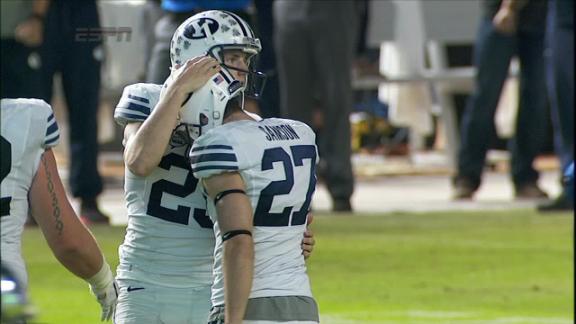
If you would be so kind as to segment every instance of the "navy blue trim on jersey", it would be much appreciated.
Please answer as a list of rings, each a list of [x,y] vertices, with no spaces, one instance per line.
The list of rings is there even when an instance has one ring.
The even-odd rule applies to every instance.
[[[150,108],[146,106],[138,104],[133,102],[129,102],[127,107],[120,107],[118,108],[124,109],[136,111],[149,115],[150,113]]]
[[[57,141],[58,143],[59,138],[59,134],[56,134],[58,135],[52,138],[53,139],[45,140],[44,145],[47,146],[51,146],[51,145],[56,143]]]
[[[209,154],[204,154],[192,156],[190,160],[192,164],[206,162],[237,162],[236,154],[232,153],[207,153]]]
[[[192,153],[193,152],[204,150],[217,149],[234,150],[232,146],[224,145],[209,145],[207,146],[199,147],[195,147],[192,149]]]
[[[195,168],[193,167],[192,169],[193,173],[194,173],[205,170],[238,170],[238,166],[217,165],[207,165],[209,166],[204,166]]]
[[[145,103],[149,104],[149,100],[146,98],[133,95],[129,94],[128,93],[128,98],[131,99],[139,101]]]
[[[47,126],[45,135],[44,140],[44,146],[52,146],[52,145],[57,143],[58,142],[60,133],[59,132],[59,128],[57,122],[53,113],[51,113],[47,118]]]
[[[142,121],[146,120],[146,116],[139,115],[121,112],[116,111],[114,118],[120,118],[137,121]]]
[[[56,132],[58,132],[58,126],[56,122],[54,122],[47,128],[45,136],[48,137],[55,133]]]

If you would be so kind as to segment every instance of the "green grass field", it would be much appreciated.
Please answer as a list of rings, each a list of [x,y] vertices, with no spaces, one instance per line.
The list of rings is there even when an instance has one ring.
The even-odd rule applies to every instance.
[[[574,303],[573,218],[571,214],[540,215],[530,210],[503,212],[455,212],[418,214],[402,213],[374,215],[341,215],[316,214],[313,226],[317,241],[316,251],[308,263],[314,293],[320,308],[322,323],[332,324],[345,323],[533,323],[552,324],[574,323]],[[74,277],[58,264],[47,247],[39,229],[26,229],[23,247],[30,275],[30,295],[38,313],[35,323],[99,323],[99,307],[90,294],[86,283]],[[117,248],[123,238],[125,228],[99,226],[92,229],[112,266],[117,266]]]

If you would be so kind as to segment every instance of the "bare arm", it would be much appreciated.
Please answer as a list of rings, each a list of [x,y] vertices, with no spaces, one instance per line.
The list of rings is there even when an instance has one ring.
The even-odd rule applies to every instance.
[[[101,320],[110,320],[114,313],[117,297],[117,292],[113,274],[94,238],[85,226],[78,219],[67,198],[60,178],[52,151],[48,149],[42,154],[40,164],[29,192],[29,203],[31,213],[39,225],[51,249],[58,260],[71,272],[89,283],[91,291],[96,297],[102,308]]]
[[[169,142],[173,130],[177,124],[177,119],[179,108],[185,97],[178,94],[160,101],[149,117],[142,123],[137,122],[127,124],[124,131],[124,141],[125,146],[124,155],[124,160],[127,168],[133,173],[139,176],[146,176],[151,173],[154,168],[158,166]]]
[[[177,126],[179,109],[189,94],[204,85],[220,68],[215,59],[203,56],[194,58],[188,61],[174,73],[174,80],[168,87],[158,104],[147,119],[142,123],[128,124],[125,129],[124,136],[125,149],[124,158],[126,165],[131,172],[140,176],[146,176],[159,164],[169,142],[173,129]]]
[[[77,276],[86,280],[94,276],[101,268],[104,262],[103,256],[93,236],[79,220],[69,202],[66,196],[57,168],[52,151],[47,149],[41,157],[41,161],[29,192],[30,211],[42,230],[49,246],[58,260],[70,271]]]
[[[248,299],[251,291],[254,265],[254,249],[252,236],[243,234],[234,236],[223,243],[223,256],[225,299],[225,321],[229,324],[242,323]],[[225,195],[216,205],[220,229],[223,234],[235,230],[247,230],[252,232],[253,226],[253,211],[248,196],[238,193]],[[245,190],[245,185],[239,173],[224,173],[205,179],[205,187],[211,199],[214,199],[217,194],[223,191],[233,189],[240,189]]]

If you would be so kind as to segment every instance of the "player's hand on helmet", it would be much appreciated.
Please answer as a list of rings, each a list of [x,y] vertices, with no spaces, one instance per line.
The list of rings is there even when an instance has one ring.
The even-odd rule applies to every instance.
[[[102,308],[101,321],[109,321],[113,316],[116,306],[118,295],[117,285],[114,279],[107,284],[107,285],[99,287],[90,284],[90,289],[94,296],[96,296],[98,302]]]
[[[302,254],[303,254],[305,259],[309,258],[313,250],[315,243],[315,241],[313,233],[309,227],[313,220],[313,216],[310,212],[307,217],[307,226],[301,246],[302,250]]]
[[[173,80],[172,84],[180,90],[186,93],[194,92],[206,84],[206,82],[218,72],[220,71],[220,67],[219,63],[215,58],[208,56],[199,56],[188,60],[183,64],[175,67],[173,71]]]

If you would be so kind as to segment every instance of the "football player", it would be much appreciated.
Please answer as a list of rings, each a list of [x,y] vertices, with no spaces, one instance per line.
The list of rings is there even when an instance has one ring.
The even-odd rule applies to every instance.
[[[1,227],[1,263],[13,272],[25,290],[28,282],[25,264],[21,254],[21,238],[25,222],[29,213],[40,226],[49,246],[58,260],[72,273],[88,282],[91,290],[96,296],[102,308],[101,320],[108,320],[112,317],[117,297],[116,288],[113,275],[94,238],[90,232],[80,221],[71,206],[67,198],[57,170],[57,166],[51,148],[57,144],[59,139],[59,131],[51,107],[42,100],[34,99],[1,99],[1,106]]]
[[[179,105],[185,99],[180,95],[186,91],[194,91],[195,80],[205,80],[218,70],[210,58],[199,58],[186,65],[187,73],[178,78],[169,90],[171,95],[159,100],[161,85],[147,84],[135,84],[126,88],[115,112],[116,121],[124,125],[125,196],[128,213],[128,223],[124,241],[119,250],[120,263],[117,269],[117,280],[120,288],[115,323],[205,323],[210,307],[210,285],[212,281],[212,270],[214,238],[212,231],[212,223],[207,216],[205,199],[197,186],[197,180],[192,174],[186,154],[190,144],[183,127],[177,127]]]
[[[261,47],[248,24],[237,17],[231,17],[236,22],[227,29],[229,18],[217,11],[207,11],[194,16],[176,31],[177,41],[172,43],[176,61],[207,52],[222,63],[220,73],[201,88],[194,91],[184,105],[181,122],[191,126],[189,133],[195,140],[190,151],[192,171],[201,181],[208,195],[208,214],[215,223],[214,230],[216,241],[212,308],[209,324],[235,323],[319,323],[319,317],[317,305],[312,295],[304,258],[298,248],[305,231],[311,201],[316,185],[316,167],[318,156],[314,133],[308,125],[298,121],[276,118],[264,119],[243,110],[244,97],[251,89],[250,84],[255,76],[251,68],[251,58],[260,52]]]
[[[213,224],[206,212],[206,199],[190,167],[188,152],[192,144],[190,134],[199,128],[182,122],[182,104],[208,81],[214,78],[222,78],[220,63],[216,57],[204,52],[179,62],[174,61],[171,82],[165,86],[150,84],[137,84],[126,87],[115,111],[115,120],[124,126],[125,194],[128,213],[128,223],[125,239],[119,250],[120,264],[117,270],[117,280],[120,288],[115,323],[206,323],[210,308],[214,245]],[[235,22],[236,16],[230,13],[219,12],[223,17],[218,18],[219,28],[230,28],[231,21]],[[313,238],[309,236],[297,248],[297,254],[309,255],[312,249]],[[185,46],[180,34],[175,33],[173,42]]]

